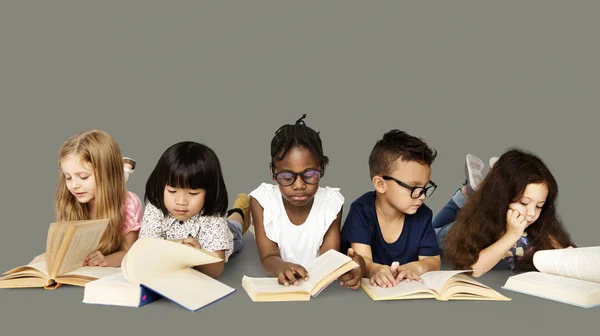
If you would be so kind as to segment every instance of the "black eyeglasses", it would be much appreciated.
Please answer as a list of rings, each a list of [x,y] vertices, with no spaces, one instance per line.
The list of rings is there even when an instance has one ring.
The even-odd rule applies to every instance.
[[[280,185],[285,186],[289,186],[294,184],[299,175],[305,183],[312,185],[318,183],[321,178],[324,174],[324,170],[309,169],[299,173],[288,171],[284,171],[276,173],[272,175]]]
[[[429,181],[430,186],[424,187],[416,187],[410,186],[392,177],[388,176],[383,176],[381,177],[385,180],[392,180],[398,184],[399,185],[411,191],[411,198],[416,199],[420,198],[424,193],[426,197],[430,197],[433,193],[437,187],[437,186],[433,181]]]

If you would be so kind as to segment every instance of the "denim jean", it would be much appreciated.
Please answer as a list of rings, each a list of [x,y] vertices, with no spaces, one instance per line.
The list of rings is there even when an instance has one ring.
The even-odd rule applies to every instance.
[[[447,234],[454,223],[459,210],[463,207],[467,200],[465,196],[459,188],[452,197],[447,203],[439,212],[432,221],[432,225],[436,233],[437,238],[440,249],[444,249],[444,240]]]
[[[233,220],[227,220],[229,229],[232,232],[233,236],[233,245],[234,245],[233,249],[232,256],[239,252],[241,252],[243,248],[243,245],[242,224],[237,221]]]

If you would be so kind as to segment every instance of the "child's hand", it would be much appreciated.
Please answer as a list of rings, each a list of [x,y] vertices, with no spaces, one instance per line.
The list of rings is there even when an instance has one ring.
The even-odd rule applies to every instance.
[[[394,287],[397,283],[393,272],[391,267],[387,265],[376,265],[371,271],[369,275],[370,281],[371,286],[389,287]]]
[[[406,279],[406,282],[410,282],[414,280],[419,282],[423,282],[417,270],[414,270],[412,267],[403,265],[404,266],[399,266],[397,262],[392,264],[392,272],[395,276],[396,284],[403,280],[401,279]]]
[[[507,212],[507,216],[506,221],[507,219],[506,229],[509,234],[516,236],[521,237],[527,225],[527,221],[524,216],[519,213],[519,212],[515,210],[509,209]]]
[[[201,246],[199,242],[195,239],[191,237],[190,237],[183,239],[182,244],[186,245],[199,249],[201,249]]]
[[[300,265],[292,263],[285,263],[278,272],[277,278],[280,285],[288,286],[289,284],[298,285],[298,279],[304,279],[306,282],[308,279],[308,273],[304,267]]]
[[[361,281],[364,269],[366,268],[366,264],[363,257],[355,252],[352,248],[348,248],[348,256],[352,258],[353,261],[357,263],[360,266],[344,274],[337,279],[341,281],[341,285],[354,290],[358,289],[361,285]]]
[[[43,253],[39,255],[34,258],[30,263],[35,263],[43,261],[47,260],[46,259],[45,253]]]
[[[103,267],[109,266],[105,259],[104,255],[99,251],[95,251],[86,257],[84,261],[83,266],[88,266],[92,267],[96,266]]]

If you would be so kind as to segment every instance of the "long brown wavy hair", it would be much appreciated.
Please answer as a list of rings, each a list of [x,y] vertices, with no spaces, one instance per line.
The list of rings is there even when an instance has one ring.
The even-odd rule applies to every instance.
[[[70,155],[77,155],[81,161],[90,164],[94,172],[96,185],[95,206],[97,219],[109,219],[109,224],[99,244],[98,249],[104,256],[119,251],[124,241],[122,225],[124,220],[124,209],[126,193],[122,155],[119,147],[112,137],[103,131],[99,130],[92,130],[76,134],[68,139],[59,149],[58,157],[59,171],[54,205],[57,221],[89,220],[91,216],[88,202],[81,204],[67,188],[65,178],[60,167],[61,161]]]
[[[469,197],[465,205],[458,213],[455,223],[446,237],[445,244],[445,254],[455,269],[470,270],[472,265],[478,260],[479,253],[502,237],[506,231],[506,216],[509,204],[518,200],[522,195],[529,184],[545,183],[548,189],[548,195],[538,219],[526,229],[528,235],[529,245],[533,249],[523,257],[516,260],[515,272],[535,269],[532,260],[534,251],[552,249],[558,245],[564,247],[571,246],[575,247],[563,226],[556,211],[556,202],[558,195],[558,188],[556,180],[541,159],[535,155],[513,147],[501,156],[478,187]]]

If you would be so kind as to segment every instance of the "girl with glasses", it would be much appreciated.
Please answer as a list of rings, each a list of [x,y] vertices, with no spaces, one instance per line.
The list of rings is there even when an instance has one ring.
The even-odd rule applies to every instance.
[[[310,275],[304,268],[320,255],[331,249],[340,250],[340,229],[344,199],[338,188],[320,187],[319,183],[325,172],[329,159],[324,155],[321,140],[318,133],[304,124],[304,115],[293,125],[287,124],[279,128],[271,142],[271,152],[270,173],[276,184],[263,183],[250,194],[250,206],[261,263],[265,272],[270,276],[277,277],[281,285],[297,285],[300,279],[307,280]],[[359,289],[362,275],[362,266],[343,275],[339,279],[342,285],[354,289]],[[360,256],[350,250],[347,254],[361,266],[365,264]]]

